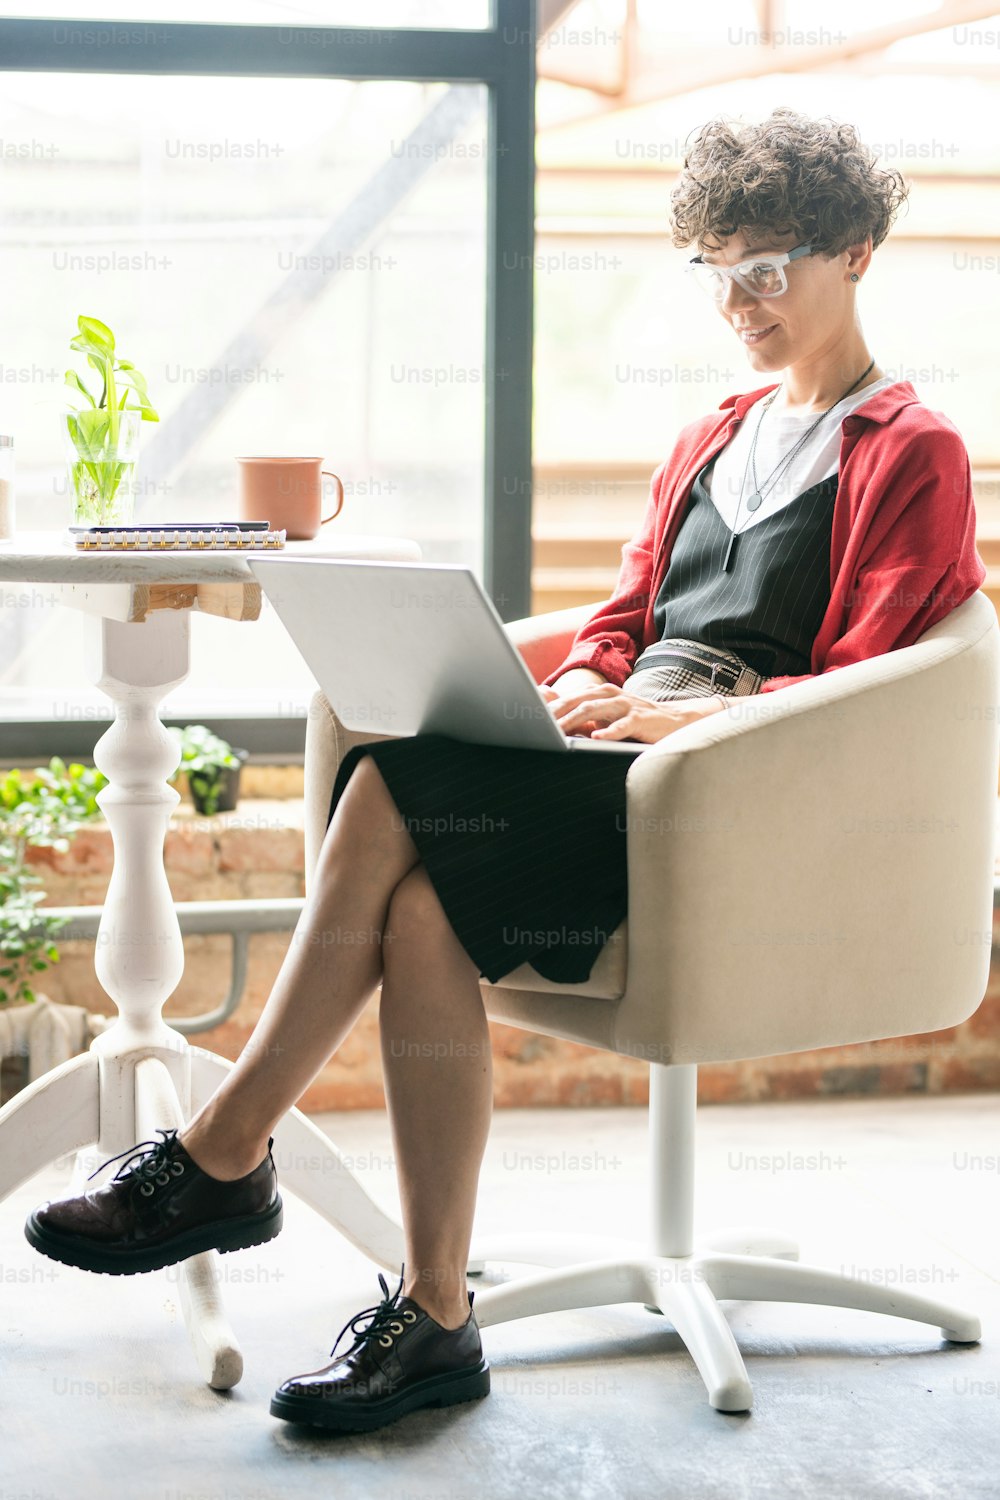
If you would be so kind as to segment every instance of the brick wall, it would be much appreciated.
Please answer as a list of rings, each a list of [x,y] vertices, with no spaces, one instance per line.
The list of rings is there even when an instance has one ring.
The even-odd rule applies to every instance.
[[[699,1098],[708,1103],[839,1095],[929,1093],[1000,1088],[1000,974],[994,965],[987,995],[980,1009],[963,1025],[924,1035],[699,1069]],[[245,796],[236,812],[202,819],[183,801],[173,816],[166,841],[165,858],[170,887],[177,901],[301,896],[305,891],[300,768],[246,768],[244,774]],[[494,1023],[495,1097],[497,1106],[642,1104],[647,1098],[647,1070],[643,1063]],[[378,1107],[382,1102],[376,995],[368,1005],[352,1033],[303,1097],[305,1108],[315,1110]],[[31,861],[45,874],[48,904],[102,904],[112,867],[111,830],[99,822],[80,832],[65,855],[42,849],[30,850]],[[279,934],[260,934],[250,939],[247,989],[237,1013],[224,1025],[195,1039],[198,1043],[234,1059],[251,1032],[282,961],[289,937]],[[221,936],[187,937],[185,976],[168,1005],[168,1014],[187,1015],[210,1009],[223,999],[229,984],[230,940]],[[93,972],[93,943],[63,942],[61,963],[38,976],[39,988],[54,999],[114,1013]]]

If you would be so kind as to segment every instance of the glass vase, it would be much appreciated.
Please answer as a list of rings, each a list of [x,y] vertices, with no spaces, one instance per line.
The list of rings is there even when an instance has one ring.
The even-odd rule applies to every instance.
[[[138,410],[118,411],[115,422],[106,410],[92,409],[61,414],[61,428],[68,471],[74,523],[100,525],[131,524],[134,512],[135,482],[141,414]]]

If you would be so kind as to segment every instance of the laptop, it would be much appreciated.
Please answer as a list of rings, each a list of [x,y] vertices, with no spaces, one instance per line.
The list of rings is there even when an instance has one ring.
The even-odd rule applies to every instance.
[[[434,732],[472,743],[559,752],[609,750],[634,755],[649,747],[637,741],[599,741],[583,735],[567,736],[557,723],[488,596],[471,570],[462,566],[269,556],[246,560],[263,591],[287,629],[341,722],[349,729],[401,736]]]

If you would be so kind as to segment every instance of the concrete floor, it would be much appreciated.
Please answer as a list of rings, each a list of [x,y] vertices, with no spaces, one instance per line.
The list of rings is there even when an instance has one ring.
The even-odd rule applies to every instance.
[[[635,1304],[545,1316],[484,1331],[494,1388],[485,1402],[411,1415],[379,1433],[355,1438],[315,1435],[273,1420],[266,1410],[273,1388],[285,1376],[322,1365],[342,1323],[380,1296],[374,1268],[301,1204],[289,1199],[285,1233],[272,1246],[219,1259],[227,1306],[247,1358],[244,1381],[226,1396],[199,1385],[179,1313],[175,1272],[121,1280],[60,1268],[33,1253],[22,1238],[22,1217],[41,1198],[62,1195],[69,1171],[54,1167],[21,1188],[0,1210],[1,1361],[4,1435],[0,1452],[0,1500],[291,1500],[298,1496],[388,1497],[392,1500],[611,1500],[818,1496],[825,1500],[1000,1496],[1000,1099],[969,1097],[712,1107],[700,1113],[698,1224],[703,1228],[754,1222],[799,1233],[803,1258],[938,1293],[979,1311],[985,1342],[964,1348],[943,1344],[936,1329],[878,1315],[778,1304],[725,1304],[755,1387],[753,1413],[726,1417],[708,1407],[700,1378],[669,1324]],[[639,1110],[498,1112],[482,1178],[478,1227],[485,1232],[518,1225],[644,1235],[645,1114]],[[358,1112],[322,1120],[376,1198],[396,1208],[390,1141],[384,1115]]]

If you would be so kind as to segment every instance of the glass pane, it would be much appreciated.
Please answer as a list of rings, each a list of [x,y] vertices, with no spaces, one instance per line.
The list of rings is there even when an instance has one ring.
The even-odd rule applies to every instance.
[[[16,437],[18,529],[59,529],[69,521],[70,501],[57,431],[66,368],[87,366],[68,349],[80,313],[98,317],[116,332],[119,353],[143,372],[161,423],[142,425],[136,518],[145,521],[216,519],[235,515],[236,454],[325,454],[348,493],[337,531],[414,537],[428,560],[479,565],[483,546],[486,88],[375,82],[7,75],[0,105],[0,137],[4,144],[0,278],[18,293],[6,301],[0,389],[0,428]],[[196,699],[218,710],[274,711],[275,681],[303,712],[313,680],[271,610],[254,626],[196,615],[192,675],[170,703]],[[32,608],[0,608],[0,715],[59,715],[61,703],[106,702],[88,683],[88,643],[77,613],[36,600]]]
[[[57,17],[73,21],[114,21],[145,25],[160,22],[255,25],[271,25],[281,27],[339,26],[360,28],[483,29],[490,26],[490,0],[160,0],[148,8],[137,5],[135,0],[17,0],[0,8],[0,17]]]

